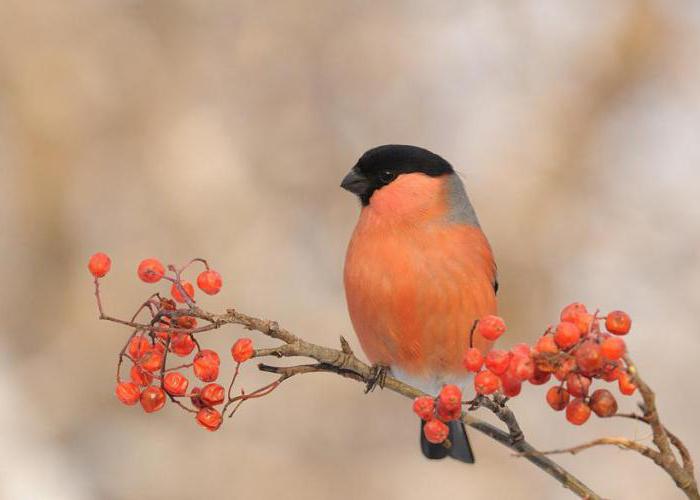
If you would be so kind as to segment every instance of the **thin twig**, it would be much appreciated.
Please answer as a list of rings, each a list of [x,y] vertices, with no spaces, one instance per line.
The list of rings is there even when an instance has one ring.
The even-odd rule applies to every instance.
[[[604,437],[572,447],[543,451],[539,451],[535,450],[530,452],[516,454],[516,456],[541,455],[570,454],[574,455],[580,452],[597,446],[606,445],[616,446],[622,449],[634,450],[641,454],[650,458],[655,459],[659,456],[658,452],[631,439],[620,437]]]

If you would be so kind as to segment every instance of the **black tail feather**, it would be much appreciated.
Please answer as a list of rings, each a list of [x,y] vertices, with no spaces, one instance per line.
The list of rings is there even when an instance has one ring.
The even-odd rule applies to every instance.
[[[442,459],[448,456],[460,461],[471,464],[475,463],[474,457],[464,425],[461,421],[452,421],[448,423],[449,427],[449,440],[451,444],[449,448],[442,444],[433,444],[427,441],[422,430],[426,422],[421,422],[420,437],[421,449],[425,457],[432,459]]]

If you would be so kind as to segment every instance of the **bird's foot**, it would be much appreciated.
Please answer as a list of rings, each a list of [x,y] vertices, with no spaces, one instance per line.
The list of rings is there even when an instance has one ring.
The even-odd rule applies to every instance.
[[[390,368],[389,366],[380,364],[372,364],[370,375],[366,385],[365,394],[372,392],[378,385],[382,390],[384,387],[385,381]]]
[[[493,397],[494,401],[501,407],[505,407],[510,398],[501,394],[497,393],[495,393]]]

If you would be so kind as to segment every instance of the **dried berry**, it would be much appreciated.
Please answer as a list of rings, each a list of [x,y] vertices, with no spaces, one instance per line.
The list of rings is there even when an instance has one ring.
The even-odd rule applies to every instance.
[[[577,366],[585,373],[591,374],[602,368],[603,364],[603,359],[601,353],[600,346],[594,342],[590,341],[587,341],[577,348],[574,354],[575,356]]]
[[[589,404],[593,412],[599,417],[603,418],[612,416],[616,414],[618,408],[616,399],[611,392],[605,389],[598,389],[592,393]]]
[[[586,396],[590,387],[591,383],[591,379],[583,375],[576,373],[569,373],[566,379],[566,387],[569,394],[573,396],[582,398]]]

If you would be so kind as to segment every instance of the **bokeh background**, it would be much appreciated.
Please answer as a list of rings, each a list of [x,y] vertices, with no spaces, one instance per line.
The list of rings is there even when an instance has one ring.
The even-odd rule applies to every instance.
[[[334,346],[342,333],[357,347],[344,306],[341,277],[345,247],[359,210],[356,201],[337,184],[363,151],[381,143],[416,143],[440,153],[461,171],[498,258],[501,286],[501,311],[512,328],[503,344],[533,340],[567,303],[577,299],[605,311],[620,307],[633,314],[635,329],[628,342],[643,374],[657,390],[663,418],[700,459],[700,435],[697,430],[700,284],[700,5],[694,1],[531,1],[277,2],[231,1],[1,0],[0,19],[0,279],[3,284],[0,331],[0,497],[9,499],[374,498],[398,499],[447,498],[557,499],[570,497],[555,481],[473,431],[478,466],[426,462],[417,450],[417,422],[406,400],[380,390],[366,397],[359,384],[326,374],[296,379],[270,397],[246,406],[220,433],[205,433],[184,413],[171,407],[151,416],[121,405],[113,395],[115,359],[128,331],[97,320],[86,260],[97,249],[110,253],[114,263],[104,291],[108,312],[125,317],[151,288],[135,279],[136,263],[150,255],[178,264],[193,256],[206,256],[225,277],[224,292],[204,303],[212,311],[229,306],[276,320],[309,340]],[[670,479],[645,458],[614,449],[599,449],[559,460],[608,498],[682,498]],[[571,445],[602,435],[622,435],[648,441],[649,431],[635,423],[596,420],[576,429],[545,407],[543,388],[528,387],[513,404],[529,439],[541,449]],[[203,341],[224,351],[243,332],[232,327]],[[269,379],[250,368],[243,379],[248,388]],[[622,408],[633,409],[636,398],[627,398]]]

